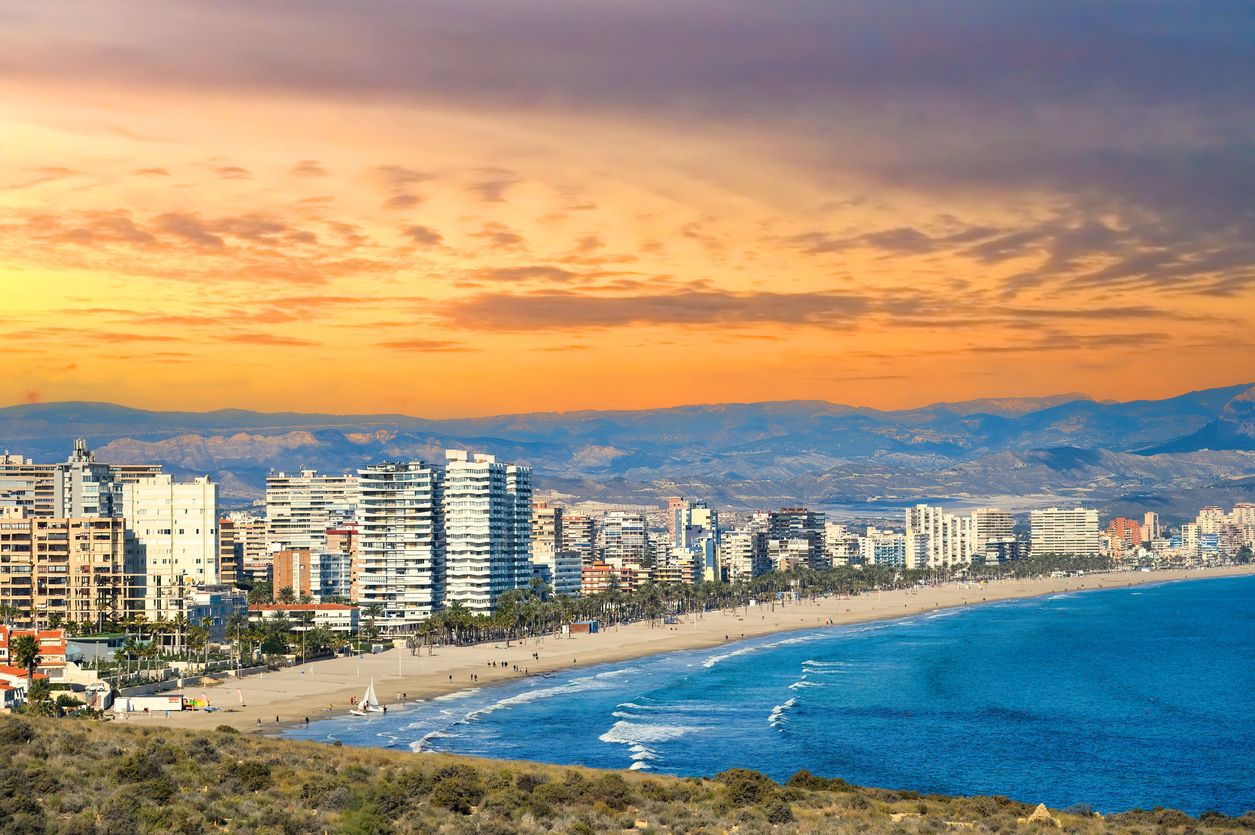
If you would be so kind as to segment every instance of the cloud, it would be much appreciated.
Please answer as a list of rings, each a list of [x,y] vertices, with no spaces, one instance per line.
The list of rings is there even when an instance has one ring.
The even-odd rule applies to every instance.
[[[455,341],[434,340],[418,338],[411,339],[391,340],[376,343],[377,346],[397,351],[423,353],[455,352],[470,351],[474,349]]]
[[[264,332],[240,332],[221,335],[220,341],[244,344],[268,346],[293,347],[306,347],[318,344],[306,339],[299,338]]]
[[[383,208],[392,210],[403,209],[410,209],[420,204],[424,200],[420,196],[410,193],[399,193],[393,195],[383,202]]]
[[[660,325],[708,327],[715,325],[806,324],[833,324],[850,321],[869,309],[868,300],[860,296],[825,293],[747,293],[689,290],[649,295],[621,296],[585,295],[563,291],[550,291],[527,294],[483,294],[447,303],[441,311],[450,321],[469,329],[510,332],[598,329],[634,325]]]
[[[159,177],[167,177],[171,176],[169,171],[166,168],[156,167],[135,168],[132,173],[138,176]]]
[[[537,281],[565,283],[580,278],[580,275],[569,270],[550,266],[522,266],[490,269],[476,273],[478,277],[492,281],[505,282],[514,282]]]
[[[231,165],[227,166],[222,166],[214,168],[214,173],[223,179],[233,180],[248,179],[252,176],[248,170],[239,166]]]
[[[443,236],[437,231],[429,227],[421,225],[412,225],[403,230],[403,234],[416,243],[425,246],[432,246],[440,244],[443,240]]]
[[[328,176],[328,172],[319,160],[307,159],[298,162],[294,165],[291,171],[292,174],[299,177],[324,177]]]
[[[519,234],[503,224],[496,222],[489,222],[483,226],[479,232],[472,233],[472,237],[485,241],[497,249],[526,249],[526,240]]]
[[[516,174],[508,169],[490,167],[479,169],[478,173],[482,178],[468,185],[467,189],[477,195],[482,202],[504,202],[506,190],[520,181]]]

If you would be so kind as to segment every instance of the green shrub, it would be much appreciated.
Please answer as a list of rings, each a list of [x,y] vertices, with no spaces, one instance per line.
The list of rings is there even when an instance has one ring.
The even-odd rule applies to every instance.
[[[123,783],[140,783],[154,779],[161,774],[160,767],[145,755],[137,751],[133,751],[122,758],[115,770],[116,779]]]
[[[475,806],[483,799],[484,791],[479,772],[470,766],[458,765],[445,767],[436,772],[429,799],[435,806],[466,815],[470,814]]]
[[[0,745],[26,744],[35,738],[35,731],[30,723],[20,719],[7,718],[0,722]]]
[[[611,773],[603,776],[594,782],[590,788],[591,796],[615,811],[621,811],[627,808],[636,800],[636,795],[632,788],[620,774]]]
[[[723,786],[723,798],[727,804],[736,807],[760,804],[776,793],[777,789],[776,783],[762,773],[748,769],[736,768],[721,772],[716,778]]]
[[[238,735],[239,731],[232,726],[226,724],[217,726],[216,731],[226,734]]]
[[[270,787],[272,783],[272,778],[270,766],[262,762],[249,760],[230,767],[230,775],[240,786],[245,791],[256,792],[264,790]]]
[[[767,803],[764,809],[765,814],[768,821],[773,824],[780,824],[792,822],[794,818],[791,806],[781,798],[775,798]]]

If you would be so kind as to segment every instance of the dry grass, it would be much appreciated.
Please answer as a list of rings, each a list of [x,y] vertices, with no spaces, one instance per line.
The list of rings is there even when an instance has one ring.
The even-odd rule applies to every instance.
[[[1023,822],[1034,807],[997,797],[952,798],[858,787],[801,773],[782,786],[753,771],[733,770],[715,779],[689,779],[323,745],[240,735],[232,731],[199,732],[170,729],[116,727],[91,722],[8,717],[0,720],[0,831],[18,833],[250,832],[257,833],[608,833],[768,833],[1113,832],[1130,833],[1255,831],[1255,817],[1194,819],[1173,811],[1139,812],[1105,818],[1053,812],[1060,825]]]

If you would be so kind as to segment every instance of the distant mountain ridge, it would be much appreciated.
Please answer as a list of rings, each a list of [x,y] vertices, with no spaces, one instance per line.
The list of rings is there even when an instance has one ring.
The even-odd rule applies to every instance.
[[[819,505],[1032,495],[1116,502],[1124,495],[1160,497],[1169,504],[1182,491],[1221,489],[1245,496],[1255,472],[1255,387],[1245,384],[1192,392],[1168,399],[1110,403],[1071,393],[1039,398],[993,398],[889,411],[816,401],[697,405],[645,410],[515,414],[477,418],[436,420],[402,415],[338,415],[220,410],[208,412],[156,412],[103,403],[67,402],[0,407],[0,446],[39,460],[64,460],[74,436],[86,436],[102,460],[124,463],[159,462],[177,474],[210,473],[222,482],[224,495],[240,501],[259,496],[270,469],[350,470],[378,460],[442,457],[445,448],[460,446],[489,451],[536,468],[538,486],[570,497],[619,502],[651,502],[677,491],[747,508],[797,500]]]

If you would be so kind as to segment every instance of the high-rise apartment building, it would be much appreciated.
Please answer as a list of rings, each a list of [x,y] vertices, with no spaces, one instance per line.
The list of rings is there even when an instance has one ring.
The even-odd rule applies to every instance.
[[[578,554],[582,564],[589,565],[594,561],[597,555],[597,533],[595,521],[591,516],[572,514],[564,512],[562,531],[562,549],[574,552]]]
[[[731,582],[746,581],[772,570],[767,547],[766,514],[759,514],[748,524],[740,528],[722,532],[719,551],[719,561],[724,570],[727,580]]]
[[[1030,515],[1032,552],[1034,556],[1097,556],[1102,552],[1097,511],[1083,508],[1067,509],[1049,508],[1032,511]]]
[[[802,507],[793,507],[771,512],[768,518],[768,551],[773,554],[772,561],[777,568],[800,564],[815,569],[829,568],[824,541],[826,520],[824,513],[811,511]]]
[[[1132,551],[1142,545],[1143,539],[1140,524],[1135,520],[1123,517],[1118,517],[1111,520],[1106,532],[1112,543],[1113,549],[1122,552]]]
[[[21,456],[6,453],[0,456],[0,506],[20,507],[26,515],[59,518],[109,517],[121,515],[121,493],[123,485],[161,474],[161,465],[118,465],[97,462],[84,439],[77,438],[68,460],[55,464],[37,464]]]
[[[651,563],[650,539],[647,522],[644,515],[622,511],[612,511],[603,518],[601,528],[601,553],[604,562],[620,567],[627,565],[642,566]]]
[[[531,576],[530,544],[531,536],[531,468],[499,462],[491,455],[451,450],[447,452],[445,491],[446,602],[459,602],[473,613],[491,614],[501,593],[525,586]]]
[[[921,504],[906,510],[906,540],[904,544],[908,568],[946,569],[970,565],[975,551],[975,533],[973,517],[969,516],[963,517],[948,513],[943,508]],[[921,563],[916,535],[922,535],[926,542],[924,555],[926,559]]]
[[[1140,531],[1143,543],[1148,543],[1162,538],[1162,531],[1160,523],[1159,514],[1153,511],[1149,511],[1144,513],[1142,525]]]
[[[124,522],[120,517],[61,519],[45,517],[20,517],[13,515],[0,519],[0,606],[9,606],[17,613],[15,620],[37,627],[50,626],[54,618],[64,623],[78,623],[88,630],[102,629],[106,620],[121,620],[127,613]]]
[[[322,550],[326,544],[326,531],[353,519],[358,498],[358,477],[350,474],[336,475],[321,475],[310,468],[295,474],[280,473],[268,475],[266,487],[266,533],[268,550],[272,552],[285,549],[304,548],[313,551]]]
[[[217,486],[206,476],[188,482],[176,482],[167,474],[125,484],[123,491],[123,514],[127,522],[126,569],[132,580],[131,591],[134,607],[150,620],[168,620],[183,612],[184,597],[194,586],[218,584]]]
[[[564,548],[564,508],[537,501],[533,506],[531,521],[531,554],[532,576],[539,579],[549,587],[553,594],[576,594],[580,593],[582,560],[579,552]]]
[[[358,539],[357,601],[363,606],[377,604],[383,608],[383,616],[376,622],[393,629],[405,628],[428,618],[442,605],[445,580],[445,468],[422,461],[405,463],[382,463],[358,470],[359,489],[356,516]]]
[[[977,508],[972,511],[973,554],[984,555],[990,542],[999,543],[1014,540],[1014,516],[1010,511],[994,508]]]

